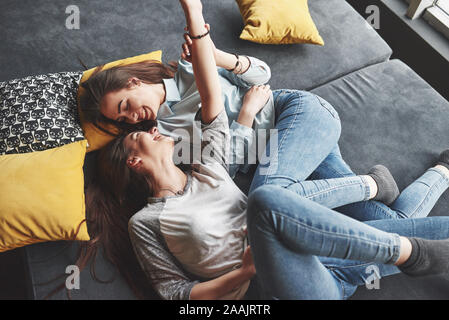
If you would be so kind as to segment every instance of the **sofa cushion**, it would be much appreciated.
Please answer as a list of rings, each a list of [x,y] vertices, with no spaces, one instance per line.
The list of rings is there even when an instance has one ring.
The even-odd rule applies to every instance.
[[[39,242],[63,240],[90,240],[85,220],[84,176],[82,169],[86,152],[87,141],[84,140],[43,151],[0,156],[0,252]]]
[[[279,0],[275,2],[268,0],[237,0],[238,5],[244,21],[245,26],[239,38],[246,40],[264,44],[284,44],[307,43],[311,44],[324,45],[323,41],[310,15],[307,0]]]
[[[57,73],[34,76],[28,76],[24,78],[0,82],[0,155],[4,154],[23,153],[46,150],[84,139],[78,116],[76,98],[79,83],[82,72],[61,72]]]
[[[397,180],[399,188],[403,189],[418,177],[430,166],[434,164],[440,152],[448,147],[447,143],[449,135],[449,103],[411,69],[399,60],[393,60],[375,65],[353,73],[311,91],[328,100],[335,108],[339,112],[342,123],[342,134],[340,139],[342,154],[356,172],[364,172],[374,164],[381,163],[388,166]],[[442,198],[432,212],[433,215],[449,215],[449,194],[444,194]]]
[[[8,14],[3,17],[0,26],[5,37],[2,38],[2,55],[0,55],[0,81],[39,73],[58,72],[62,70],[79,70],[80,66],[77,58],[82,59],[87,66],[91,67],[122,58],[141,54],[155,47],[160,48],[164,53],[163,61],[178,60],[181,53],[185,19],[178,0],[154,1],[135,0],[126,2],[115,0],[105,2],[83,1],[78,5],[81,17],[79,30],[66,29],[64,18],[66,4],[49,0],[26,3],[26,10],[20,5],[1,5]],[[205,20],[211,25],[211,35],[217,47],[225,51],[251,55],[265,60],[272,69],[271,87],[310,89],[369,65],[386,60],[391,54],[391,50],[372,28],[368,27],[364,19],[344,0],[317,0],[309,1],[310,12],[325,43],[325,47],[303,44],[281,45],[263,45],[239,39],[244,26],[236,0],[203,0]]]

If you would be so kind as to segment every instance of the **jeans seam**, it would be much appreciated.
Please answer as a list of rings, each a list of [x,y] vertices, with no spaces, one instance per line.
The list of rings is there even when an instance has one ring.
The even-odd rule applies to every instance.
[[[333,167],[330,166],[326,163],[324,163],[323,166],[325,166],[328,170],[333,171],[333,173],[337,175],[339,177],[347,177],[356,176],[355,173],[344,173],[339,170],[337,170]],[[333,158],[336,158],[334,155]]]
[[[438,181],[431,186],[429,186],[426,183],[422,182],[423,184],[427,185],[429,188],[429,190],[427,194],[414,211],[408,216],[411,218],[413,218],[417,213],[421,211],[424,205],[429,199],[434,192],[436,187],[442,182],[440,178]]]
[[[328,268],[332,270],[341,269],[349,269],[355,267],[359,267],[367,265],[371,265],[375,262],[365,262],[363,263],[357,264],[349,266],[340,266],[332,264],[325,264],[323,265],[330,267]]]
[[[315,95],[315,96],[323,108],[325,108],[332,116],[333,117],[338,120],[340,120],[340,119],[336,110],[333,110],[333,111],[321,101],[321,99],[325,100],[317,95]]]
[[[442,179],[445,180],[445,177],[441,177],[438,181],[431,186],[430,186],[426,183],[422,181],[417,181],[417,183],[421,183],[428,187],[429,188],[427,193],[423,200],[417,205],[416,209],[413,210],[412,213],[408,214],[407,217],[412,218],[419,212],[421,211],[424,205],[428,200],[431,195],[433,194],[434,190],[438,184],[439,185],[442,181]],[[428,170],[432,170],[434,168],[432,168]]]
[[[395,243],[393,246],[393,256],[390,261],[385,264],[391,264],[397,262],[400,256],[400,236],[397,234],[393,234],[394,239]],[[392,261],[394,262],[389,262]]]
[[[290,93],[298,90],[288,89],[277,89],[279,90],[279,94],[276,97],[276,99],[274,99],[274,104],[277,104],[279,97],[284,94]]]
[[[292,218],[282,212],[272,210],[267,212],[269,212],[287,219],[294,223],[310,229],[311,231],[320,233],[329,234],[339,238],[346,238],[358,240],[373,244],[375,244],[388,249],[391,245],[386,245],[380,242],[365,239],[352,235],[342,235],[318,229],[312,226],[310,226],[302,222]],[[393,257],[389,260],[396,262],[399,257],[399,252],[397,252],[396,247],[398,247],[397,243],[399,243],[399,236],[396,234],[392,234],[394,238],[393,243],[397,235],[397,241],[393,246],[394,250]],[[383,263],[389,263],[388,261]]]
[[[340,283],[340,285],[342,289],[342,296],[344,299],[345,295],[346,297],[345,286],[342,279],[339,277],[337,277],[337,278]],[[334,274],[335,276],[335,273]]]
[[[345,291],[345,287],[344,282],[346,282],[345,280],[341,279],[339,275],[335,273],[335,268],[326,265],[322,263],[325,267],[331,273],[334,278],[334,279],[338,281],[342,290],[342,296],[344,300],[346,294]]]
[[[278,147],[275,154],[277,160],[279,154],[282,150],[283,142],[285,140],[289,130],[291,130],[292,127],[298,116],[298,113],[295,113],[294,119],[290,122],[290,126],[286,129],[287,133],[283,135],[282,139],[281,140],[278,145]],[[303,102],[301,98],[300,94],[294,91],[293,93],[297,95],[299,99],[299,106],[296,108],[300,108],[298,109],[302,110],[302,104]],[[271,173],[270,170],[265,176],[264,183],[265,185],[267,182],[268,177],[272,174]],[[271,154],[270,157],[271,159]]]
[[[444,172],[443,173],[440,169],[433,167],[434,168],[430,168],[429,171],[436,171],[443,179],[445,181],[449,184],[449,179]]]
[[[307,198],[313,197],[324,194],[325,193],[333,191],[342,187],[348,187],[356,185],[358,185],[358,183],[354,182],[353,183],[347,184],[340,186],[338,186],[332,187],[324,191],[319,191],[313,194],[305,196]]]
[[[424,198],[419,204],[416,208],[409,216],[409,218],[413,218],[419,211],[420,213],[425,203],[429,200],[428,197],[429,197],[433,194],[432,187],[429,187],[429,190]]]
[[[371,192],[369,184],[365,177],[361,176],[360,177],[364,184],[365,188],[365,195],[364,200],[369,200],[370,198]]]

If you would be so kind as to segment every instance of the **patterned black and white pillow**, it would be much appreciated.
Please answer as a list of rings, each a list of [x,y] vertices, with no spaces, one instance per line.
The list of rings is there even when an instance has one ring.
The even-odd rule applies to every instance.
[[[77,106],[77,94],[79,83],[83,72],[62,72],[44,75],[30,76],[21,79],[17,79],[4,82],[0,82],[0,154],[25,153],[53,148],[84,139],[83,132],[81,128]]]

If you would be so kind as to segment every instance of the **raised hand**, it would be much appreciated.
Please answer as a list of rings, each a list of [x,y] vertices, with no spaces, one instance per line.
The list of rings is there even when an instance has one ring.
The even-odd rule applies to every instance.
[[[189,52],[191,56],[193,72],[200,96],[202,105],[201,112],[201,118],[203,123],[211,123],[224,108],[221,92],[219,77],[211,41],[210,36],[205,26],[206,24],[202,11],[202,5],[200,0],[179,0],[184,10],[187,26],[191,35],[200,38],[192,39],[191,45],[192,51]]]
[[[192,40],[189,35],[188,31],[189,31],[188,27],[185,27],[184,30],[187,33],[184,33],[184,37],[185,41],[182,45],[182,49],[181,58],[188,62],[192,63],[192,54],[191,56],[192,50]],[[217,59],[218,51],[213,42],[211,41],[212,46],[214,53],[215,59]],[[206,23],[205,27],[209,32],[210,30],[210,25]]]

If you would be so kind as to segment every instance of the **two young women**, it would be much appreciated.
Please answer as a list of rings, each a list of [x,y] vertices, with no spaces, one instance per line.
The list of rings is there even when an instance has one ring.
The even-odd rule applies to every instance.
[[[442,152],[437,164],[402,192],[399,196],[394,181],[386,168],[377,166],[366,175],[356,176],[342,159],[338,146],[340,123],[338,115],[328,102],[310,93],[294,90],[276,90],[271,93],[267,86],[260,86],[258,75],[269,74],[269,68],[255,58],[239,59],[241,66],[235,65],[237,58],[215,49],[204,20],[200,0],[180,0],[190,35],[205,35],[191,41],[187,36],[184,52],[190,51],[192,72],[181,72],[184,66],[170,79],[151,81],[155,76],[132,76],[125,67],[99,73],[85,84],[88,94],[84,100],[98,118],[99,111],[110,120],[132,124],[158,119],[158,126],[145,131],[135,131],[117,138],[102,151],[99,158],[105,187],[122,204],[138,198],[148,203],[129,220],[129,235],[141,267],[160,296],[166,299],[240,299],[244,297],[256,271],[263,298],[288,299],[347,299],[367,277],[367,266],[376,264],[381,277],[401,271],[411,275],[437,274],[449,271],[449,217],[425,218],[439,197],[449,186],[449,152]],[[242,151],[230,148],[230,121],[242,132],[247,132],[248,142],[254,136],[251,128],[256,117],[256,126],[268,129],[273,122],[278,133],[270,138],[266,148],[269,153],[269,162],[258,165],[248,199],[233,182],[228,170],[230,154]],[[183,127],[194,131],[193,120],[201,121],[201,159],[186,168],[174,164],[174,139],[160,133]],[[234,67],[237,75],[227,70]],[[250,246],[246,242],[248,233]]]

